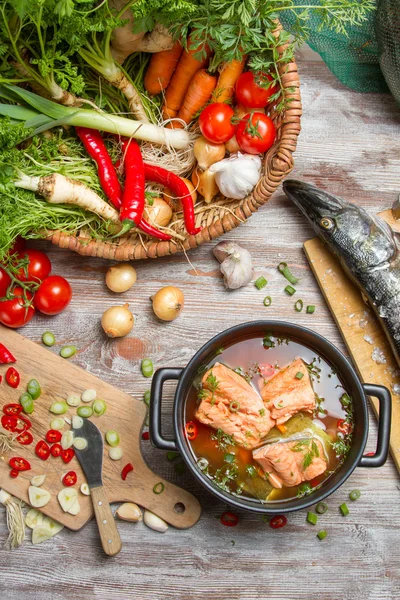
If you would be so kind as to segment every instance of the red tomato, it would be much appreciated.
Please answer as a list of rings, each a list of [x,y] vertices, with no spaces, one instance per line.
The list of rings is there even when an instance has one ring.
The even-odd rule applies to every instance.
[[[236,129],[236,136],[238,144],[243,151],[250,154],[258,154],[263,153],[270,149],[275,140],[276,134],[276,130],[273,121],[267,116],[262,113],[256,112],[243,117]]]
[[[50,452],[53,457],[58,457],[62,455],[63,450],[60,443],[56,443],[55,444],[51,446]]]
[[[287,523],[287,518],[283,515],[275,515],[270,521],[270,527],[275,529],[276,528],[280,528],[284,527]]]
[[[68,471],[64,476],[62,480],[63,485],[67,487],[70,487],[76,484],[77,480],[77,474],[73,471]]]
[[[30,445],[33,441],[33,436],[30,431],[25,431],[23,432],[17,436],[17,441],[22,445]]]
[[[224,103],[212,103],[205,108],[201,113],[199,119],[199,124],[202,135],[208,140],[214,143],[222,143],[228,141],[235,133],[235,127],[232,122],[232,118],[234,117],[234,111],[230,106]]]
[[[22,411],[22,406],[18,404],[8,404],[3,407],[3,410],[4,414],[10,416],[15,415],[19,415]]]
[[[60,276],[54,275],[46,278],[39,287],[35,295],[35,305],[38,310],[47,315],[54,315],[63,311],[69,303],[72,297],[72,290],[68,281]]]
[[[17,416],[13,416],[3,415],[1,419],[1,424],[3,428],[4,429],[8,431],[15,432],[18,424],[18,420]]]
[[[20,381],[20,376],[17,370],[13,367],[9,367],[6,372],[5,379],[6,377],[6,381],[10,387],[14,388],[18,388]]]
[[[48,459],[50,455],[50,448],[47,443],[43,440],[40,440],[37,444],[35,448],[35,452],[38,457],[42,460],[44,461]]]
[[[344,420],[345,419],[341,419],[337,421],[337,427],[338,431],[346,435],[350,434],[352,430],[352,425]]]
[[[197,438],[198,430],[197,425],[192,421],[186,423],[185,430],[188,440],[192,441]]]
[[[17,277],[20,281],[32,281],[37,283],[44,280],[51,273],[51,263],[46,254],[40,251],[31,249],[18,253],[18,260],[24,259],[29,261],[26,267],[19,269]]]
[[[25,459],[21,457],[12,457],[9,461],[9,465],[12,469],[16,469],[18,471],[26,471],[31,469],[31,466],[29,462]]]
[[[65,450],[62,450],[61,456],[64,463],[68,464],[73,458],[75,455],[75,453],[73,449],[71,448],[69,448]]]
[[[46,441],[52,444],[57,443],[61,441],[62,435],[60,431],[56,430],[48,430],[46,434]]]
[[[271,75],[263,73],[259,73],[255,75],[249,71],[242,74],[237,81],[235,91],[237,101],[247,107],[256,108],[261,108],[266,106],[269,102],[272,95],[278,92],[279,88],[275,86],[266,87],[273,79]]]
[[[4,269],[0,267],[0,298],[4,297],[6,294],[9,287],[11,283],[11,279]]]
[[[232,527],[237,525],[239,521],[239,517],[235,514],[231,512],[227,512],[223,513],[220,519],[223,525]]]
[[[5,325],[11,328],[17,328],[23,326],[31,320],[35,312],[35,308],[31,305],[25,306],[22,288],[17,287],[12,291],[15,297],[9,300],[4,301],[0,301],[0,322]],[[26,291],[26,297],[29,302],[32,298],[32,294]]]
[[[26,245],[26,240],[20,237],[17,237],[14,242],[9,251],[8,250],[8,255],[21,252],[25,249]]]
[[[19,471],[16,469],[11,469],[10,473],[10,477],[15,478],[17,478],[19,475]]]

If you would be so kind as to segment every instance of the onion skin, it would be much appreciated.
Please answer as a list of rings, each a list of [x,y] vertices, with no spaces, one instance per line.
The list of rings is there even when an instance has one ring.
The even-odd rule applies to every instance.
[[[172,216],[173,212],[171,206],[164,200],[160,198],[155,198],[151,206],[147,205],[145,208],[145,217],[152,225],[157,226],[165,227],[170,223]]]
[[[135,284],[137,277],[136,270],[130,265],[126,263],[118,263],[113,265],[108,269],[105,280],[107,287],[112,291],[118,293],[122,293],[128,290]]]
[[[134,323],[134,319],[132,314],[128,309],[128,303],[121,306],[115,306],[108,309],[104,312],[101,321],[102,327],[107,336],[113,338],[122,337],[128,334],[132,330]]]
[[[158,318],[164,321],[172,321],[178,317],[184,306],[184,296],[182,292],[179,288],[172,286],[167,286],[162,288],[152,297],[153,309],[154,312]]]
[[[199,193],[204,199],[207,204],[211,203],[214,197],[219,193],[219,189],[216,183],[215,173],[213,173],[208,169],[203,171],[197,166],[192,173],[192,181]]]

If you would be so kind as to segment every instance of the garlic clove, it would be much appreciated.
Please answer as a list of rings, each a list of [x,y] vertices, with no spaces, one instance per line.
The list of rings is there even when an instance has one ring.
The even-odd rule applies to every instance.
[[[218,244],[213,251],[214,256],[221,262],[220,270],[224,277],[224,283],[227,289],[238,289],[248,284],[253,279],[254,271],[250,252],[244,248],[233,242],[225,241]]]
[[[212,199],[217,195],[219,191],[218,187],[216,183],[216,175],[209,169],[202,171],[196,166],[192,174],[192,181],[195,187],[199,193],[204,199],[206,203],[211,203]]]
[[[168,524],[163,520],[159,517],[153,513],[145,509],[144,516],[144,523],[150,528],[161,533],[165,533],[168,528]]]
[[[194,154],[200,168],[203,171],[207,169],[213,164],[223,159],[225,155],[225,144],[216,144],[206,140],[203,136],[199,136],[196,141],[194,145]]]
[[[123,520],[131,522],[135,522],[142,521],[143,517],[141,509],[136,504],[128,502],[123,504],[117,509],[116,513],[117,517]]]

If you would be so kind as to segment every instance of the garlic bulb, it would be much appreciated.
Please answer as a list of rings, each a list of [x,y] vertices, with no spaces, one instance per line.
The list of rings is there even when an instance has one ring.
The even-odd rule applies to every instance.
[[[225,145],[213,143],[207,140],[203,136],[199,136],[194,145],[194,154],[200,168],[200,169],[205,170],[213,164],[223,159],[225,155]]]
[[[211,168],[201,171],[197,166],[192,173],[192,181],[195,187],[199,193],[204,199],[206,203],[211,203],[212,199],[218,194],[218,187],[216,183],[216,173],[211,172]]]
[[[221,272],[224,276],[224,282],[227,289],[237,289],[246,285],[253,279],[254,270],[250,252],[233,242],[225,241],[220,243],[214,248],[213,253],[219,262],[221,262],[220,268]]]
[[[261,158],[256,155],[243,154],[239,152],[225,159],[214,164],[208,169],[211,173],[215,173],[216,183],[220,191],[225,197],[235,199],[243,199],[251,192],[257,183],[260,177],[261,167]]]

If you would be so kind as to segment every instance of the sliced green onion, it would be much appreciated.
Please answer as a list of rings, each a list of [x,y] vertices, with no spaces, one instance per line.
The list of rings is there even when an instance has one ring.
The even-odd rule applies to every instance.
[[[62,429],[65,425],[65,421],[63,418],[59,417],[54,419],[50,422],[50,429],[53,429],[58,431]]]
[[[296,289],[290,285],[289,285],[285,287],[284,290],[287,294],[291,296],[295,294],[296,293]]]
[[[116,447],[119,445],[120,441],[120,436],[116,430],[110,430],[106,432],[105,437],[107,443],[112,447]]]
[[[275,347],[275,342],[270,338],[273,337],[269,334],[267,334],[263,339],[263,344],[264,348],[271,348]]]
[[[177,452],[173,451],[169,451],[166,453],[167,459],[171,462],[172,462],[181,455]]]
[[[310,524],[316,525],[316,524],[318,520],[318,516],[314,513],[309,511],[307,514],[307,522],[312,523]]]
[[[164,492],[165,488],[165,486],[163,482],[158,482],[160,483],[155,484],[153,488],[153,492],[156,494],[160,494]]]
[[[348,508],[346,503],[344,503],[340,505],[339,508],[343,516],[347,516],[349,513],[350,512]]]
[[[67,346],[65,346],[61,348],[60,352],[60,356],[64,358],[69,358],[75,355],[77,351],[77,349],[75,346],[71,345]]]
[[[66,401],[68,405],[72,407],[76,407],[79,406],[80,402],[80,397],[76,394],[69,394],[67,397]]]
[[[109,458],[115,461],[119,460],[121,459],[123,455],[123,451],[121,447],[111,447],[109,450],[108,455],[109,453]]]
[[[218,355],[222,354],[224,351],[225,350],[224,347],[220,347],[216,352],[215,354]]]
[[[259,290],[263,289],[268,283],[268,282],[264,276],[260,276],[254,283],[255,287]]]
[[[65,401],[57,401],[52,404],[49,410],[54,414],[58,415],[65,414],[68,410],[68,406]]]
[[[316,309],[315,305],[308,305],[306,308],[306,313],[309,314],[313,314],[315,311],[315,307]]]
[[[325,530],[321,530],[321,531],[317,533],[317,537],[321,540],[325,539],[327,536],[327,532]]]
[[[240,404],[238,401],[234,400],[230,402],[229,407],[230,411],[235,413],[239,411],[240,409]]]
[[[296,373],[295,378],[300,380],[301,379],[304,377],[304,373],[303,373],[299,371],[299,372]]]
[[[93,412],[96,416],[101,416],[106,412],[107,406],[105,401],[101,399],[97,399],[93,402],[92,406]]]
[[[29,393],[25,392],[20,396],[19,401],[23,409],[24,413],[29,414],[31,414],[34,410],[34,404],[33,399]]]
[[[76,449],[80,450],[84,450],[88,445],[88,443],[86,439],[81,437],[76,437],[73,442],[73,445]]]
[[[359,499],[361,495],[361,494],[360,490],[356,489],[349,493],[349,496],[350,500],[355,501]]]
[[[326,513],[328,509],[328,505],[324,502],[320,502],[316,505],[316,509],[315,509],[318,514],[324,514]]]
[[[291,272],[286,262],[282,262],[277,266],[278,270],[290,283],[295,284],[300,280],[294,276]]]
[[[53,333],[49,331],[47,331],[42,334],[42,343],[49,347],[53,346],[56,342],[56,339]]]
[[[257,477],[258,474],[256,468],[252,465],[247,465],[246,468],[246,472],[251,476],[249,477],[253,478]]]
[[[206,458],[202,457],[203,458],[198,459],[197,463],[198,467],[202,470],[204,470],[208,467],[209,463],[209,462]]]
[[[148,407],[150,404],[150,397],[151,393],[150,390],[147,390],[144,394],[143,400]]]
[[[39,383],[36,379],[32,379],[28,382],[27,386],[27,390],[33,400],[35,400],[39,398],[41,394],[41,387]]]
[[[77,410],[78,417],[79,416],[84,418],[88,418],[92,416],[93,412],[93,411],[92,407],[88,406],[80,406]]]
[[[231,453],[228,453],[224,455],[224,462],[229,463],[233,463],[235,459],[235,454]]]
[[[268,307],[269,306],[272,304],[272,300],[270,296],[267,296],[265,297],[263,302],[264,306]]]
[[[141,363],[141,367],[142,373],[144,376],[149,378],[153,375],[154,369],[153,362],[149,359],[143,359]]]
[[[295,304],[294,307],[296,312],[301,312],[303,309],[303,301],[300,299],[298,299]]]
[[[346,407],[350,405],[351,404],[351,400],[350,396],[346,393],[345,393],[340,397],[340,401],[342,405],[342,406]]]

